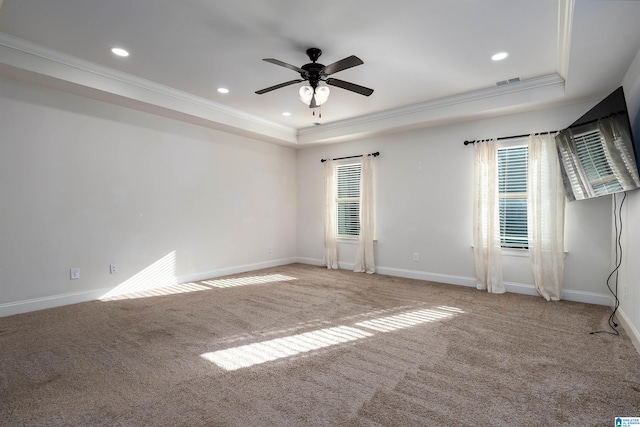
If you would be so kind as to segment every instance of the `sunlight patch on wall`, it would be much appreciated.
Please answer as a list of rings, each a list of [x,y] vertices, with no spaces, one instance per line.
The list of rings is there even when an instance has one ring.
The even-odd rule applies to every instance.
[[[261,342],[241,346],[202,354],[202,357],[214,363],[225,370],[230,371],[304,353],[371,336],[372,334],[355,328],[344,326],[339,326]]]
[[[228,371],[235,370],[332,346],[374,336],[375,333],[349,326],[338,326],[250,344],[202,354],[200,356]],[[465,313],[460,308],[441,306],[434,309],[415,310],[391,316],[387,316],[356,323],[354,326],[370,329],[383,333],[398,330],[448,318]]]
[[[256,276],[237,278],[214,280],[206,280],[201,282],[201,283],[219,288],[224,288],[242,286],[261,284],[286,281],[297,280],[296,278],[279,274],[271,274],[273,275]]]
[[[130,278],[118,285],[106,294],[98,299],[102,301],[107,301],[126,298],[125,294],[133,294],[160,288],[177,285],[176,270],[176,251],[172,251]]]

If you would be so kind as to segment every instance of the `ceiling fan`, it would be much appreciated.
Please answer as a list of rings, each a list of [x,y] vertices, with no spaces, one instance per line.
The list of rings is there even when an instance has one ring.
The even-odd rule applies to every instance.
[[[303,102],[311,108],[316,108],[327,100],[329,92],[328,88],[324,86],[318,86],[321,81],[328,85],[337,87],[351,91],[365,96],[369,96],[373,93],[373,89],[330,77],[329,76],[340,71],[363,64],[362,60],[353,55],[326,66],[317,62],[322,53],[321,49],[315,48],[309,48],[306,52],[312,62],[299,67],[271,58],[265,58],[264,61],[290,69],[299,73],[300,78],[266,88],[255,92],[260,95],[277,89],[305,81],[309,81],[309,86],[302,87],[300,90],[300,95]]]

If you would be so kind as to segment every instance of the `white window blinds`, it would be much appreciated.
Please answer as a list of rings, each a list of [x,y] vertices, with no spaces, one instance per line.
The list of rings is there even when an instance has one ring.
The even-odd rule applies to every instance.
[[[337,213],[337,233],[338,237],[357,237],[360,233],[360,187],[361,167],[360,163],[355,164],[342,164],[336,165],[337,187],[336,209]]]
[[[588,181],[595,195],[602,195],[614,192],[623,191],[623,189],[612,169],[606,152],[600,131],[598,129],[573,136],[575,142],[578,156],[582,165]]]
[[[498,171],[500,232],[501,246],[513,248],[528,248],[527,212],[527,184],[528,162],[528,146],[512,146],[498,149]]]

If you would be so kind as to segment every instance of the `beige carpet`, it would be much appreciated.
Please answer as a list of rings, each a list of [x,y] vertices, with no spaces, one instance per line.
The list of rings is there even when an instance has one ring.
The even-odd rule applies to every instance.
[[[589,331],[606,329],[609,308],[569,302],[550,303],[538,298],[512,294],[492,295],[469,288],[294,264],[235,276],[243,279],[212,280],[129,299],[85,303],[0,319],[0,425],[5,426],[405,426],[475,425],[480,426],[613,426],[615,416],[640,416],[640,357],[622,329],[619,337],[606,334],[590,335]]]

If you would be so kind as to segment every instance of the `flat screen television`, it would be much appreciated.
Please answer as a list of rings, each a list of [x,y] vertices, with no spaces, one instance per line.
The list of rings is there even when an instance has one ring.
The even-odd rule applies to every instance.
[[[640,181],[638,168],[640,148],[634,140],[630,124],[623,88],[619,87],[612,93],[567,128],[559,132],[555,138],[567,198],[571,201],[587,199],[640,188]]]

